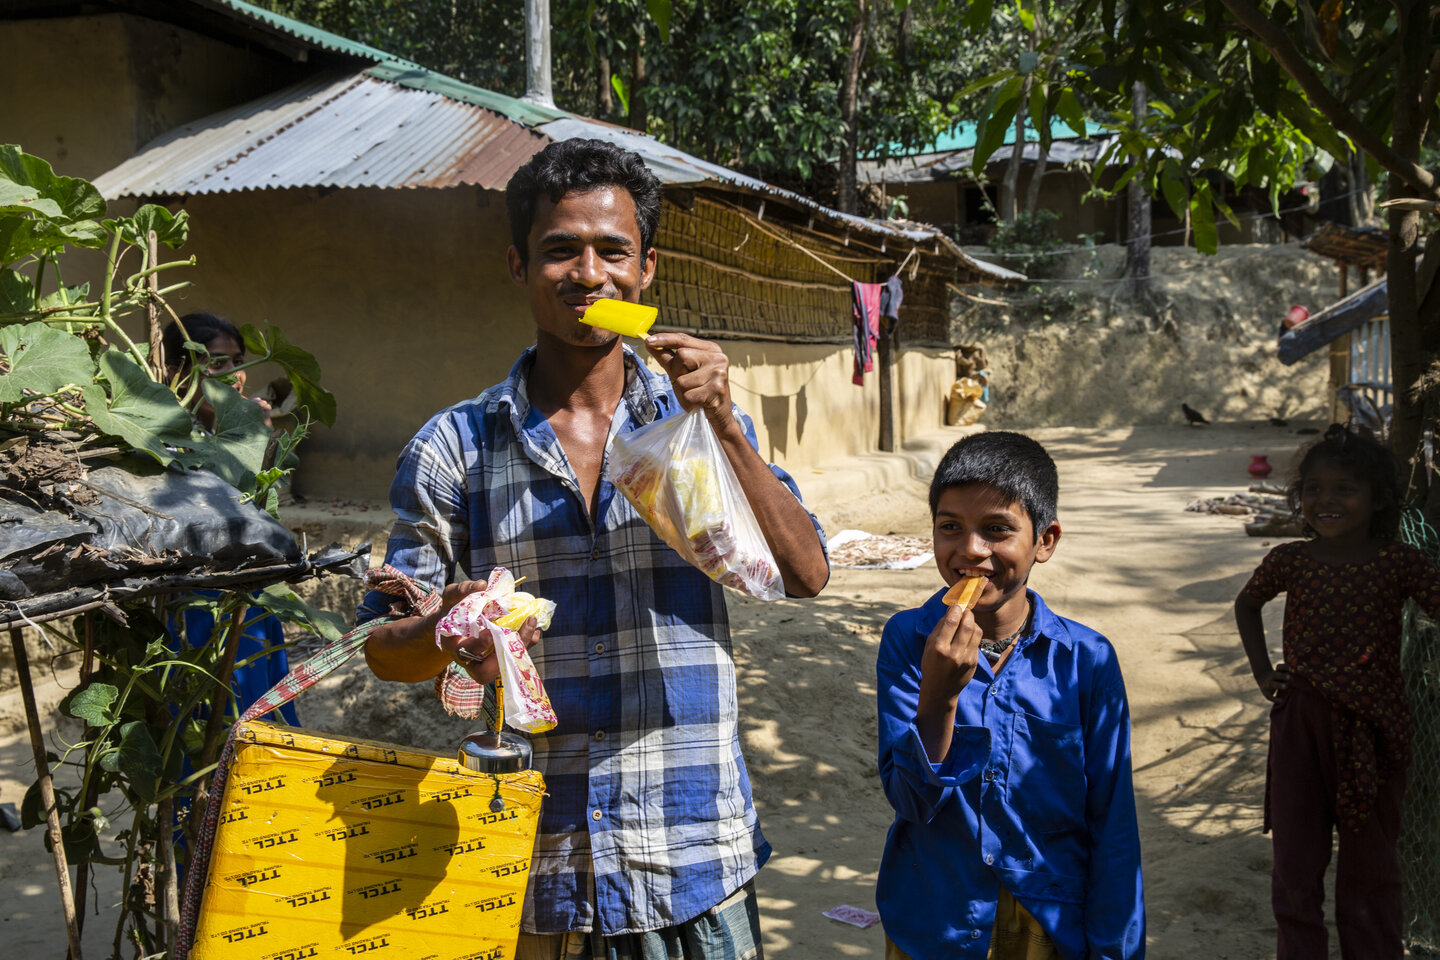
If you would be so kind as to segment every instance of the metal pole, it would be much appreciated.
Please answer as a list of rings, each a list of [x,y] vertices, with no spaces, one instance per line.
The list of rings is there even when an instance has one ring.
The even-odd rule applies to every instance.
[[[70,951],[70,960],[82,960],[81,945],[77,916],[64,847],[52,779],[46,755],[22,631],[12,626],[10,634],[30,737],[41,798],[46,814],[48,832],[51,843]]]
[[[527,88],[522,100],[544,106],[553,107],[550,34],[550,9],[549,0],[526,0],[526,50]]]

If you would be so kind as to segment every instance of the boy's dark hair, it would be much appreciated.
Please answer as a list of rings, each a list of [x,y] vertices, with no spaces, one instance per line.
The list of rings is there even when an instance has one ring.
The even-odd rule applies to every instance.
[[[551,143],[515,172],[506,186],[506,206],[514,244],[524,262],[528,262],[528,236],[533,223],[538,198],[543,194],[556,204],[570,191],[584,192],[606,186],[620,187],[628,191],[634,201],[643,254],[653,247],[661,212],[661,191],[659,181],[637,154],[605,141],[593,139],[574,139]]]
[[[1321,439],[1310,445],[1303,453],[1286,490],[1287,502],[1295,517],[1301,518],[1303,535],[1312,538],[1318,534],[1303,518],[1301,511],[1301,495],[1305,478],[1312,467],[1320,462],[1332,463],[1350,473],[1358,480],[1369,485],[1374,509],[1370,529],[1370,537],[1385,540],[1394,540],[1398,537],[1401,512],[1398,460],[1389,449],[1371,437],[1338,424],[1332,424]]]
[[[190,363],[191,358],[183,343],[187,340],[207,347],[221,336],[230,336],[243,351],[244,342],[240,333],[230,321],[209,312],[192,312],[180,317],[178,325],[174,320],[167,324],[162,333],[162,343],[167,365],[183,367]]]
[[[929,499],[933,519],[937,513],[940,497],[945,490],[976,484],[992,487],[1011,501],[1021,503],[1030,517],[1036,537],[1056,520],[1058,503],[1058,474],[1053,460],[1038,442],[1022,434],[1004,431],[986,432],[969,435],[955,443],[940,461],[931,484]]]

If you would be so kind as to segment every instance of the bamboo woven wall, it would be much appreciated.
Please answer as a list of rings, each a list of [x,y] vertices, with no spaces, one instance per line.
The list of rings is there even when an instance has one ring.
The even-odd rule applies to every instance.
[[[881,246],[878,237],[840,238],[808,225],[786,222],[777,216],[757,217],[755,210],[739,206],[741,199],[693,194],[693,204],[682,205],[667,195],[656,242],[660,258],[656,279],[643,299],[661,309],[659,324],[698,332],[702,335],[810,341],[849,342],[852,329],[851,290],[845,277],[862,282],[884,282],[906,258],[911,242]],[[910,265],[905,266],[899,332],[902,343],[949,344],[948,281],[954,278],[954,262],[946,253],[918,252],[919,267],[913,280]],[[759,206],[755,198],[745,197],[748,208]]]

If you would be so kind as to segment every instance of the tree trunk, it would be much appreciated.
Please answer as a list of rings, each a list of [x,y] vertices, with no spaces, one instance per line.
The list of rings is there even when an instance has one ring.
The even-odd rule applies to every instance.
[[[1400,459],[1410,501],[1424,502],[1431,482],[1420,450],[1425,426],[1437,404],[1413,393],[1414,386],[1435,358],[1437,332],[1433,329],[1440,307],[1433,289],[1421,291],[1416,271],[1420,222],[1418,212],[1391,209],[1388,216],[1387,285],[1390,322],[1393,406],[1390,433],[1391,446]],[[1395,89],[1390,151],[1403,160],[1418,166],[1422,138],[1432,106],[1420,97],[1428,79],[1429,45],[1402,44],[1402,62],[1394,67]],[[1428,4],[1413,4],[1397,25],[1402,33],[1427,28]],[[1391,174],[1388,198],[1394,199],[1411,195],[1422,183],[1411,183]]]
[[[598,113],[600,117],[610,119],[613,109],[611,77],[612,72],[609,58],[601,55],[597,60],[597,71],[598,75],[597,96]]]
[[[1415,267],[1419,220],[1418,212],[1391,209],[1388,217],[1390,234],[1387,252],[1387,287],[1391,344],[1393,404],[1391,423],[1391,444],[1402,462],[1402,476],[1411,497],[1423,497],[1428,481],[1421,470],[1412,469],[1414,455],[1418,452],[1424,426],[1425,412],[1423,400],[1411,397],[1411,388],[1429,364],[1423,348]],[[1407,191],[1405,185],[1392,180],[1391,196],[1403,196]]]
[[[854,214],[858,209],[857,171],[858,151],[858,84],[865,43],[865,26],[868,0],[856,0],[856,13],[852,26],[845,75],[841,93],[841,114],[845,129],[838,173],[838,205],[842,212]]]
[[[645,105],[645,85],[644,36],[643,30],[638,35],[632,58],[632,84],[630,92],[628,126],[643,133],[648,127],[648,111]]]
[[[1017,197],[1018,177],[1023,158],[1024,142],[1024,129],[1031,81],[1028,76],[1023,84],[1015,118],[1015,132],[1011,155],[1006,167],[999,192],[997,214],[1002,222],[1012,223],[1016,220],[1018,208]]]
[[[1151,213],[1151,197],[1140,178],[1136,177],[1129,182],[1126,195],[1129,220],[1128,226],[1126,275],[1130,294],[1135,300],[1143,299],[1149,294],[1150,278],[1152,218]],[[1147,113],[1147,91],[1143,82],[1136,81],[1132,89],[1132,108],[1137,121]]]
[[[1038,151],[1037,160],[1027,187],[1025,209],[1032,219],[1037,212],[1042,182],[1048,159],[1049,145],[1043,140],[1037,145]],[[1037,129],[1042,121],[1036,121]]]

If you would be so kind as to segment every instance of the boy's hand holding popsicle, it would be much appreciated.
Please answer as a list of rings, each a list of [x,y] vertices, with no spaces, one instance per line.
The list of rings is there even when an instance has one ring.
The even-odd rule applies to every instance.
[[[979,645],[984,633],[976,623],[971,608],[977,603],[984,588],[985,578],[970,576],[959,579],[945,595],[944,602],[950,607],[928,636],[921,660],[921,679],[916,725],[932,761],[939,762],[948,754],[959,693],[972,679],[978,667]]]

